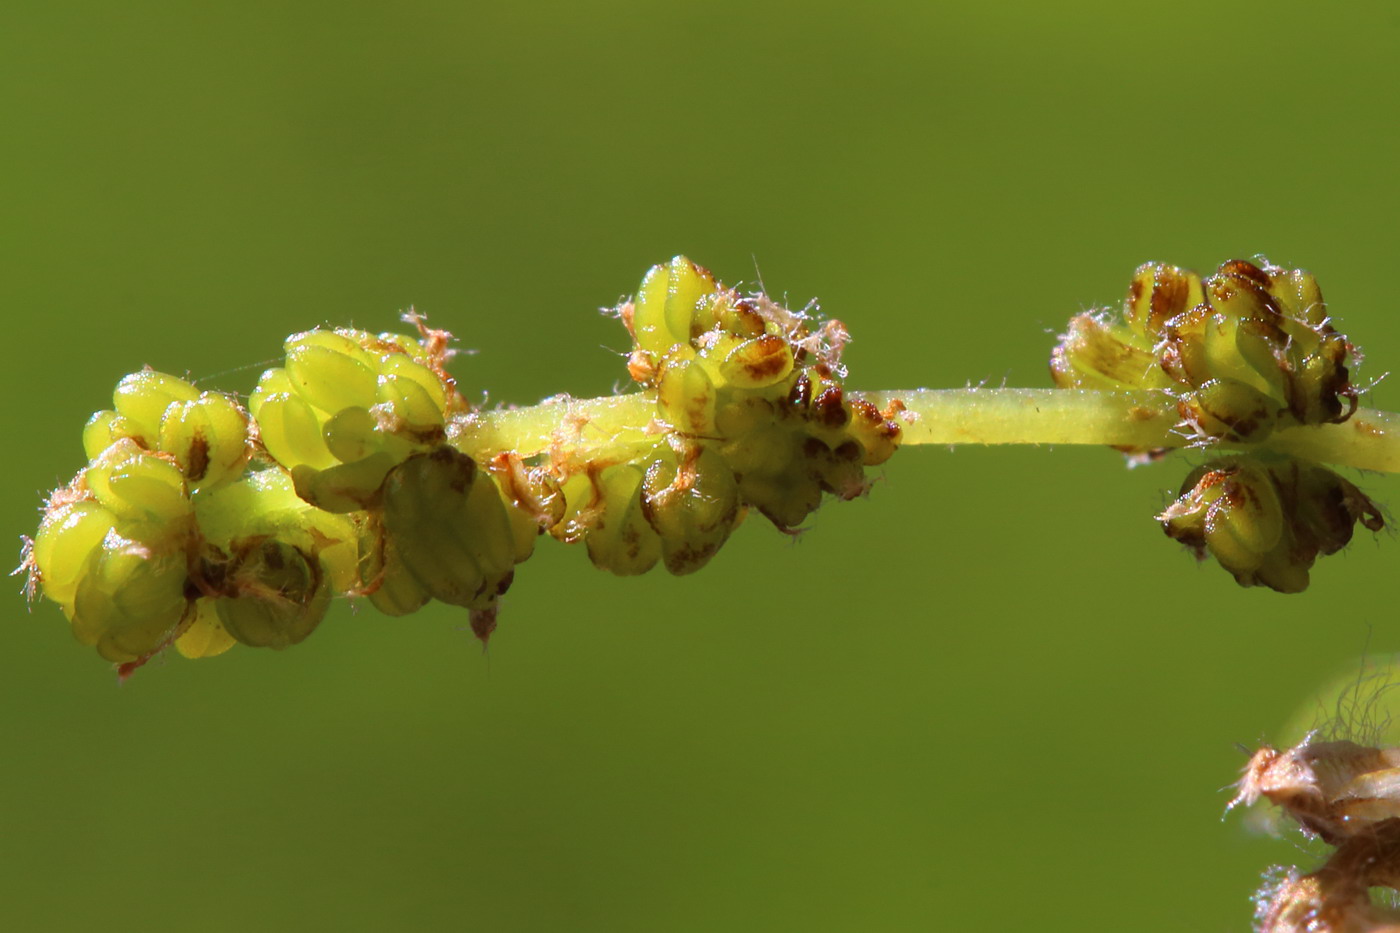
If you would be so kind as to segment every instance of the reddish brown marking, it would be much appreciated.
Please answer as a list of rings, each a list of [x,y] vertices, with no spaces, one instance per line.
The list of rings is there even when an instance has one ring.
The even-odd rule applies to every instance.
[[[799,377],[790,391],[787,400],[789,404],[805,410],[810,407],[812,386],[808,375],[804,372]]]
[[[1180,313],[1184,310],[1189,288],[1188,278],[1177,268],[1170,266],[1162,266],[1154,270],[1154,282],[1150,301],[1149,328],[1156,333],[1164,322]]]
[[[839,386],[831,386],[820,393],[813,402],[814,416],[818,422],[828,427],[837,428],[844,426],[850,421],[850,415],[843,402],[843,392]]]
[[[713,286],[717,283],[712,272],[705,267],[701,266],[690,260],[690,265],[693,271],[700,277],[706,281],[709,285]]]
[[[1219,268],[1219,273],[1240,279],[1247,279],[1265,289],[1273,285],[1273,280],[1267,272],[1252,263],[1245,260],[1233,260],[1223,263]]]
[[[474,609],[470,611],[470,626],[473,633],[481,642],[484,648],[488,646],[490,638],[497,626],[497,619],[498,607],[493,605],[486,609]]]
[[[196,483],[203,479],[207,473],[210,463],[208,442],[202,431],[197,431],[192,439],[188,454],[187,473],[187,479]]]
[[[1130,284],[1128,299],[1129,306],[1136,307],[1142,297],[1143,283],[1140,278],[1134,277]]]
[[[789,364],[790,356],[787,349],[787,342],[781,337],[774,335],[765,335],[756,339],[750,348],[745,351],[741,360],[741,364],[746,374],[755,382],[769,380],[784,370]]]
[[[872,425],[882,421],[885,417],[874,404],[862,399],[853,399],[850,403],[851,411],[863,421]]]
[[[734,320],[733,324],[735,336],[744,337],[757,337],[765,333],[765,320],[758,305],[751,299],[741,298],[733,303]]]
[[[1361,433],[1369,437],[1380,438],[1385,436],[1386,432],[1368,422],[1359,419],[1353,422],[1356,430]]]

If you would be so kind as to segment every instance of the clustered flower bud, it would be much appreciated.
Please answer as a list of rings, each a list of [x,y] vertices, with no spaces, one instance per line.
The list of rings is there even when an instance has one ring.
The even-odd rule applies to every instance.
[[[319,625],[334,595],[361,596],[389,616],[409,614],[433,599],[469,609],[472,628],[484,641],[494,629],[498,602],[541,533],[584,544],[594,564],[619,574],[643,573],[660,561],[673,573],[689,573],[708,562],[751,506],[790,531],[816,507],[824,491],[849,499],[868,489],[863,467],[887,460],[900,439],[893,413],[843,395],[839,354],[847,338],[838,322],[809,330],[807,318],[759,295],[744,299],[682,256],[649,272],[635,301],[618,309],[636,344],[628,368],[655,408],[646,423],[627,426],[603,446],[572,443],[561,426],[552,449],[527,459],[508,449],[473,460],[473,414],[445,369],[450,336],[409,315],[418,336],[318,329],[287,338],[284,365],[264,372],[245,409],[228,396],[199,391],[182,379],[148,370],[125,378],[116,390],[113,410],[95,414],[83,435],[90,466],[50,498],[41,527],[24,556],[31,587],[63,606],[77,637],[129,672],[172,643],[190,658],[218,655],[234,644],[280,648],[301,642]]]
[[[69,485],[51,495],[40,528],[25,557],[32,581],[69,616],[76,637],[128,673],[171,644],[188,657],[219,655],[234,643],[282,646],[301,640],[319,623],[334,585],[348,586],[354,578],[354,523],[317,509],[295,496],[289,479],[278,470],[245,472],[254,447],[249,418],[242,406],[224,394],[200,391],[183,379],[148,370],[124,378],[114,394],[114,410],[95,413],[82,437],[91,462]]]
[[[1350,542],[1357,521],[1373,532],[1385,527],[1379,508],[1357,487],[1328,468],[1294,458],[1272,459],[1244,455],[1219,458],[1194,469],[1183,482],[1178,499],[1158,516],[1167,535],[1189,546],[1201,560],[1209,553],[1244,586],[1263,585],[1284,593],[1300,592],[1309,585],[1309,571],[1317,556],[1333,554]]]
[[[806,314],[785,309],[762,294],[745,297],[717,282],[711,273],[682,256],[649,270],[635,299],[616,309],[635,342],[627,364],[630,375],[655,402],[649,425],[589,450],[587,457],[555,456],[550,463],[567,503],[563,519],[549,530],[563,541],[584,541],[593,564],[621,576],[644,573],[660,561],[673,574],[693,573],[712,558],[751,507],[785,531],[792,532],[819,504],[824,492],[849,500],[868,490],[864,468],[884,462],[898,446],[900,431],[894,413],[844,395],[839,354],[849,338],[838,321],[811,328]]]
[[[1102,311],[1075,316],[1052,357],[1051,374],[1057,385],[1068,388],[1163,390],[1176,398],[1183,432],[1203,446],[1218,441],[1253,443],[1265,440],[1277,427],[1344,422],[1356,410],[1358,390],[1349,381],[1348,361],[1355,348],[1331,326],[1325,304],[1314,277],[1306,271],[1233,260],[1203,281],[1195,273],[1165,264],[1143,264],[1135,274],[1119,320]]]
[[[805,313],[788,310],[761,294],[745,297],[717,282],[710,272],[682,256],[649,271],[635,300],[619,307],[619,315],[635,338],[628,369],[636,382],[656,394],[655,433],[626,466],[600,481],[593,513],[584,524],[617,538],[616,545],[589,547],[596,563],[620,573],[642,572],[658,557],[651,535],[659,536],[659,555],[673,574],[697,570],[716,552],[747,507],[755,508],[781,529],[794,530],[819,504],[824,492],[848,500],[868,491],[864,468],[885,462],[897,448],[901,433],[894,412],[845,395],[839,354],[849,338],[840,322],[830,321],[813,330]]]

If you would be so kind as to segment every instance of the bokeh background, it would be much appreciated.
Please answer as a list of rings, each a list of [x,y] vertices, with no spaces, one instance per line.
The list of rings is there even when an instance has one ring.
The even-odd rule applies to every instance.
[[[0,607],[8,652],[0,693],[0,920],[7,929],[280,930],[1247,930],[1260,872],[1306,856],[1220,815],[1246,746],[1272,736],[1323,679],[1363,651],[1396,652],[1399,544],[1364,532],[1297,597],[1240,589],[1216,566],[1198,566],[1150,520],[1186,473],[1181,458],[1131,472],[1107,449],[906,450],[887,465],[868,500],[826,506],[794,542],[754,519],[700,575],[615,580],[548,540],[518,574],[487,657],[449,607],[395,620],[342,603],[309,642],[283,653],[237,650],[215,661],[158,660],[123,686],[47,604],[28,612],[16,591]],[[246,392],[288,333],[326,322],[386,329],[412,304],[478,351],[455,365],[465,390],[499,403],[606,393],[624,380],[622,329],[594,310],[632,291],[645,267],[683,250],[722,276],[822,306],[850,326],[852,385],[875,388],[982,383],[1045,386],[1053,337],[1075,311],[1120,300],[1135,265],[1156,258],[1202,268],[1254,253],[1312,268],[1375,378],[1400,361],[1394,289],[1400,154],[1396,10],[1384,4],[1013,4],[261,2],[8,4],[0,28],[0,177],[5,436],[0,521],[16,550],[43,494],[81,466],[79,428],[123,374],[146,364]],[[1380,500],[1395,499],[1393,480],[1352,476]],[[1380,384],[1369,403],[1400,406],[1393,382]]]

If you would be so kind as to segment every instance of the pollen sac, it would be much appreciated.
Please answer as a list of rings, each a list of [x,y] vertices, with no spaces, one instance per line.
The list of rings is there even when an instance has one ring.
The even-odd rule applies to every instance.
[[[1284,593],[1300,592],[1309,584],[1309,571],[1317,556],[1333,554],[1350,542],[1356,522],[1375,532],[1385,527],[1378,508],[1356,486],[1325,467],[1294,459],[1269,460],[1247,456],[1221,458],[1199,467],[1187,477],[1177,501],[1158,516],[1167,535],[1189,546],[1201,560],[1209,553],[1244,586],[1262,585]]]
[[[1067,388],[1161,390],[1175,396],[1184,429],[1199,446],[1221,441],[1245,445],[1262,441],[1277,427],[1344,422],[1356,409],[1358,392],[1350,382],[1348,366],[1354,348],[1332,328],[1316,279],[1304,271],[1232,260],[1203,282],[1195,273],[1160,263],[1138,268],[1119,318],[1100,311],[1075,317],[1052,355],[1051,374],[1057,385]]]
[[[412,456],[444,444],[448,417],[466,407],[445,370],[447,334],[426,329],[415,319],[421,329],[421,339],[392,334],[375,335],[348,329],[311,331],[291,336],[285,344],[286,366],[265,372],[250,400],[250,408],[259,425],[259,438],[268,455],[293,476],[298,494],[322,510],[348,514],[374,508],[388,472]]]

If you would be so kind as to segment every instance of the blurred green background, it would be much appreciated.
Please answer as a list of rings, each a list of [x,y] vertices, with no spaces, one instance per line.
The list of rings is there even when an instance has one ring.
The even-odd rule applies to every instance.
[[[1216,566],[1198,566],[1150,520],[1187,472],[1181,458],[1131,472],[1107,449],[909,450],[890,461],[868,500],[826,506],[795,543],[753,519],[700,575],[615,580],[548,540],[518,573],[488,658],[448,607],[396,620],[344,603],[309,642],[285,653],[237,650],[215,661],[159,660],[122,687],[95,654],[73,642],[56,608],[9,597],[0,739],[0,922],[9,929],[953,930],[1247,930],[1260,871],[1299,852],[1219,817],[1247,745],[1268,737],[1336,666],[1363,651],[1398,651],[1396,542],[1363,532],[1345,555],[1321,562],[1303,596],[1241,590]],[[123,374],[146,364],[245,392],[290,332],[325,322],[387,329],[412,304],[478,351],[455,366],[467,393],[522,404],[559,391],[600,395],[625,380],[622,330],[594,310],[632,291],[646,266],[683,250],[730,282],[762,280],[798,304],[814,296],[851,328],[851,385],[878,388],[987,382],[1043,386],[1053,337],[1075,311],[1120,300],[1136,264],[1158,258],[1201,268],[1256,253],[1314,269],[1342,326],[1367,350],[1366,378],[1400,362],[1400,326],[1390,289],[1400,208],[1396,10],[1381,4],[779,4],[136,3],[8,4],[0,28],[5,437],[3,528],[32,532],[41,495],[81,466],[79,428]],[[1393,480],[1352,476],[1383,502],[1397,493]],[[1391,382],[1369,404],[1400,406]]]

